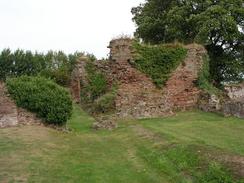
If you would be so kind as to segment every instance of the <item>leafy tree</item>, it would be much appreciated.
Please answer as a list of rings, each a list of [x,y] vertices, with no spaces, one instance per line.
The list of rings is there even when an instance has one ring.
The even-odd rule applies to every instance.
[[[9,49],[4,49],[0,55],[0,80],[5,80],[7,76],[11,75],[10,74],[11,67],[13,66],[13,55],[11,54],[11,50]]]
[[[63,86],[66,86],[70,84],[71,74],[73,70],[76,63],[77,59],[83,55],[87,55],[91,60],[96,60],[95,56],[91,54],[86,54],[82,52],[76,52],[73,54],[66,55],[63,51],[54,52],[56,51],[50,51],[46,54],[35,52],[21,50],[19,49],[13,52],[9,49],[4,49],[0,54],[0,80],[4,80],[8,77],[15,76],[13,77],[25,75],[32,76],[40,75],[53,80],[57,83]]]
[[[133,19],[137,25],[136,36],[143,39],[145,42],[155,44],[177,41],[188,43],[196,42],[202,44],[204,44],[210,55],[210,71],[212,78],[215,82],[239,80],[243,78],[242,74],[244,71],[244,56],[243,52],[244,48],[244,0],[146,0],[146,2],[132,9]]]

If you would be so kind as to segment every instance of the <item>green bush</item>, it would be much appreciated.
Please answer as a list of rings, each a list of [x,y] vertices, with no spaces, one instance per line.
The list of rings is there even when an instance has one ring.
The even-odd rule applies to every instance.
[[[59,125],[65,124],[71,115],[72,109],[72,101],[68,91],[58,85],[52,81],[44,78],[40,77],[20,76],[22,77],[7,79],[6,83],[8,90],[11,96],[16,102],[17,106],[22,107],[37,114],[40,117],[44,119],[47,123]]]
[[[179,45],[159,45],[155,46],[143,44],[140,44],[136,42],[133,46],[135,50],[134,60],[135,60],[134,64],[137,69],[151,77],[156,85],[156,86],[161,87],[164,85],[170,76],[171,72],[174,71],[181,62],[185,57],[187,53],[186,49]]]

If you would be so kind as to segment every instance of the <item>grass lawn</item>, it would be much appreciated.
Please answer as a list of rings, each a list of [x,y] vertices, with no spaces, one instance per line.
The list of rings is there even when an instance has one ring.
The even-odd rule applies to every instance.
[[[188,183],[192,182],[201,183],[237,183],[241,182],[241,167],[244,164],[237,164],[244,159],[244,120],[233,118],[224,118],[215,114],[207,113],[196,111],[191,112],[179,113],[175,116],[162,119],[149,119],[129,121],[121,121],[118,129],[111,131],[94,131],[90,127],[94,120],[85,113],[77,106],[75,106],[72,118],[68,123],[67,126],[73,130],[69,133],[64,133],[49,128],[38,126],[27,126],[15,128],[0,129],[0,183],[10,182],[77,183],[168,183]]]

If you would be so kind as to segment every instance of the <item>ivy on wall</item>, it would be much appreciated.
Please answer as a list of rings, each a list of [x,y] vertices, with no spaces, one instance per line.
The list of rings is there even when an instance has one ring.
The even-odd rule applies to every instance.
[[[136,41],[133,45],[135,51],[133,64],[137,69],[151,77],[153,81],[157,87],[163,87],[163,86],[166,82],[170,76],[170,75],[184,59],[186,57],[187,51],[187,50],[180,45],[175,44],[153,45],[141,44],[137,42]]]

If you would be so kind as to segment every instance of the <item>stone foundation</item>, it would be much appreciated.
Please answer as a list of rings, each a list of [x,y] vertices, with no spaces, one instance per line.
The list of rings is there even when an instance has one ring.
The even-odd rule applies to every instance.
[[[244,118],[244,98],[232,99],[227,96],[222,96],[220,99],[219,97],[215,95],[211,95],[206,93],[202,93],[199,101],[198,104],[199,109],[200,109],[206,112],[213,112],[221,114],[225,116],[234,116],[240,118]]]
[[[227,102],[223,104],[222,109],[223,112],[225,116],[234,116],[240,118],[244,118],[244,98],[243,101],[238,101],[232,100]]]
[[[235,100],[236,100],[244,98],[244,83],[242,83],[240,84],[226,85],[225,88],[226,91],[228,96],[229,96],[230,99]]]

